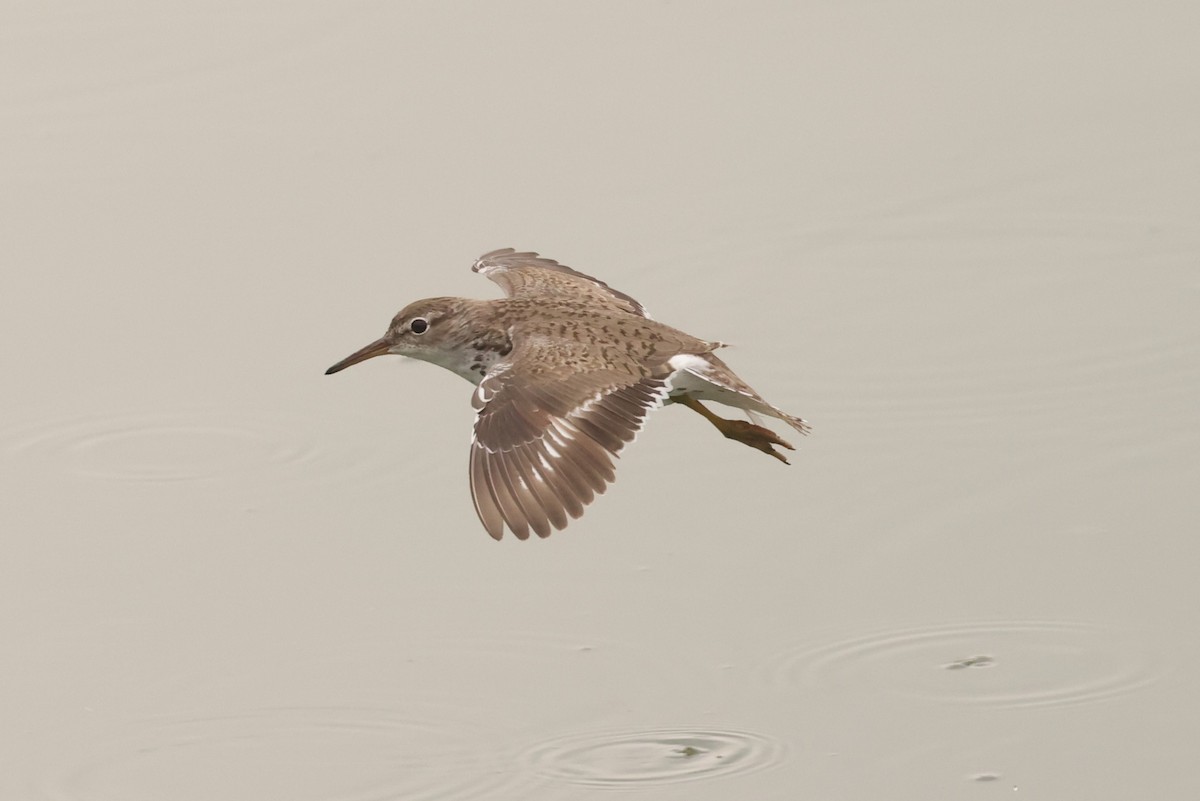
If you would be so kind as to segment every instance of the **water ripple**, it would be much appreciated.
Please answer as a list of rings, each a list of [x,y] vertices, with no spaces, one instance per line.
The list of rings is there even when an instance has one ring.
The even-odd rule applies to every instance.
[[[919,419],[923,425],[955,426],[987,420],[1008,420],[1018,413],[1068,412],[1098,420],[1118,417],[1153,400],[1157,408],[1172,411],[1184,410],[1193,397],[1188,393],[1200,374],[1200,346],[1195,338],[1162,336],[1131,336],[1121,342],[1044,348],[1041,352],[1013,349],[1011,353],[966,361],[949,357],[920,364],[906,363],[865,374],[838,374],[827,382],[809,381],[811,391],[822,394],[839,393],[839,414],[851,419],[886,419],[890,427],[896,420]]]
[[[934,701],[1008,708],[1058,706],[1104,701],[1141,690],[1160,678],[1162,667],[1122,633],[1093,625],[1052,621],[1003,621],[968,624],[941,625],[884,631],[790,651],[770,668],[773,681],[886,693]]]
[[[467,725],[435,718],[423,719],[381,709],[340,707],[262,709],[224,716],[139,721],[68,742],[56,744],[56,760],[39,783],[41,796],[59,801],[102,800],[220,799],[227,801],[284,797],[290,801],[387,801],[398,798],[434,801],[475,798],[503,789],[514,772],[506,769],[510,761],[478,744],[487,741]]]
[[[527,751],[523,758],[528,768],[542,777],[578,784],[629,787],[713,778],[764,769],[780,761],[783,751],[781,744],[762,735],[739,731],[677,728],[660,730],[592,733],[576,734],[543,742]]]
[[[224,409],[214,410],[188,410],[132,412],[43,420],[0,432],[0,448],[31,469],[95,480],[136,484],[158,484],[222,480],[236,482],[258,477],[297,483],[343,479],[358,480],[380,468],[378,454],[342,452],[318,445],[306,431],[312,427],[301,420],[290,421],[271,410]]]

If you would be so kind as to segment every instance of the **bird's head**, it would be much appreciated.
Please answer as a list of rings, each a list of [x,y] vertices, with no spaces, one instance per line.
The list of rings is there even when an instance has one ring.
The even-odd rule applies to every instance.
[[[330,367],[325,374],[333,374],[355,364],[377,356],[388,354],[402,355],[441,365],[456,371],[462,353],[473,339],[477,338],[478,321],[473,324],[469,311],[480,303],[460,298],[441,297],[422,300],[410,304],[395,315],[384,335]]]

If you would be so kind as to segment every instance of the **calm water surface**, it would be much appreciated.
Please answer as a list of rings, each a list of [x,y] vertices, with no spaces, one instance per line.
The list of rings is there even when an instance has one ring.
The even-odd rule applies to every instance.
[[[0,433],[1,609],[0,800],[322,799],[805,798],[1190,798],[1200,699],[1188,675],[1199,656],[1200,594],[1195,587],[1200,385],[1200,172],[1194,6],[1011,3],[989,9],[930,2],[898,10],[768,2],[700,9],[660,5],[219,3],[189,10],[126,0],[99,6],[19,4],[5,10],[0,59],[3,353],[7,387]],[[473,515],[466,484],[469,386],[432,366],[383,359],[329,379],[323,368],[375,336],[409,299],[446,293],[492,298],[498,289],[467,270],[478,253],[506,245],[539,251],[603,278],[694,335],[735,343],[726,359],[770,400],[814,423],[790,468],[722,440],[698,417],[667,408],[623,456],[618,483],[568,530],[542,542],[490,541]]]

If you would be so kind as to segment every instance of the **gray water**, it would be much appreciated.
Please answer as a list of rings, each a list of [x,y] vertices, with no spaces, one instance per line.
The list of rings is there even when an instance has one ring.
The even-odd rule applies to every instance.
[[[1200,655],[1197,531],[1200,254],[1200,77],[1194,4],[724,4],[150,3],[9,4],[2,13],[0,193],[0,342],[6,379],[1,427],[0,799],[119,801],[631,798],[1183,798],[1195,796],[1200,700],[1190,669]],[[470,386],[439,368],[382,358],[326,378],[326,366],[381,334],[394,311],[419,296],[499,294],[467,267],[480,252],[504,246],[538,250],[631,293],[664,322],[732,344],[725,359],[772,402],[813,422],[789,467],[725,440],[686,409],[662,409],[620,461],[618,483],[570,528],[542,542],[491,541],[476,520],[466,486]]]

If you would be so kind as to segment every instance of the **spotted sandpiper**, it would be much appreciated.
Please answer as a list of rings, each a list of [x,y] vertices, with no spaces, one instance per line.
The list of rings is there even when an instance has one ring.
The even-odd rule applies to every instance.
[[[499,541],[506,525],[519,539],[527,539],[531,530],[541,538],[562,529],[614,480],[613,458],[637,435],[650,411],[664,404],[681,404],[701,414],[725,436],[789,463],[776,447],[795,448],[768,429],[753,422],[721,418],[700,403],[708,400],[745,410],[753,420],[758,413],[781,420],[803,434],[809,425],[765,401],[713,353],[724,344],[702,340],[651,319],[640,302],[599,280],[534,253],[505,248],[482,255],[471,268],[500,285],[507,297],[490,301],[442,297],[416,301],[397,313],[384,335],[326,370],[328,375],[375,356],[397,354],[438,364],[477,385],[472,402],[477,411],[469,461],[470,488],[476,511],[487,532]]]

